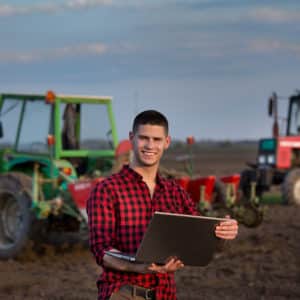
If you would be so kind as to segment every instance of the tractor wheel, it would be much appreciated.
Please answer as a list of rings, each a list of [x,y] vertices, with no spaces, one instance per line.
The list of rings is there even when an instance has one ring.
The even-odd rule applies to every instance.
[[[283,202],[286,204],[293,204],[300,205],[300,168],[299,170],[298,168],[291,171],[287,174],[285,178],[282,186]]]
[[[31,192],[31,178],[20,173],[7,173],[9,174],[0,175],[0,259],[7,259],[16,257],[24,247],[30,234],[33,217],[30,209],[31,203],[30,190]]]
[[[251,204],[249,203],[244,206],[243,207],[243,213],[241,217],[241,223],[242,223],[247,227],[256,227],[262,223],[263,219],[263,213]]]

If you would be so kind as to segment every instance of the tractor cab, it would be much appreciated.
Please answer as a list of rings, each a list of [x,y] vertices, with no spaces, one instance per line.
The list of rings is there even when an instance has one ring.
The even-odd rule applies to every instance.
[[[300,93],[296,94],[298,95],[294,95],[289,98],[289,106],[287,124],[287,130],[286,135],[289,136],[300,136]]]
[[[287,117],[279,118],[286,122],[286,127],[285,136],[296,136],[300,135],[300,92],[296,93],[298,94],[293,95],[288,98],[289,102],[288,104]],[[273,116],[273,137],[276,138],[281,134],[279,134],[278,115],[278,98],[276,93],[273,93],[269,99],[269,103],[268,108],[269,116]],[[280,135],[284,135],[283,130],[281,130],[282,134]]]
[[[41,161],[52,161],[56,164],[64,164],[60,161],[69,162],[73,177],[90,175],[95,172],[104,172],[110,170],[112,166],[112,161],[117,143],[117,135],[112,108],[111,97],[56,95],[51,91],[44,95],[14,94],[0,94],[0,112],[2,135],[0,141],[1,153],[6,159],[1,171],[17,170],[23,168],[24,164],[29,164],[37,159]]]

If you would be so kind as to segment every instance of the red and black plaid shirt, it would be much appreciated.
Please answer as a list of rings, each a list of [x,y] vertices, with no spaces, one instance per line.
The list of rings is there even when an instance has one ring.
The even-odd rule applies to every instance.
[[[126,166],[118,173],[111,176],[97,185],[92,192],[87,203],[87,209],[89,220],[90,246],[98,264],[102,265],[105,250],[113,248],[117,249],[123,252],[135,254],[137,250],[148,224],[152,217],[155,211],[191,214],[198,214],[194,204],[184,190],[172,180],[167,180],[157,175],[157,182],[152,199],[149,190],[142,177],[132,169]],[[98,279],[97,283],[98,287],[98,300],[103,300],[108,298],[112,293],[120,288],[120,286],[128,284],[142,286],[146,288],[154,288],[156,292],[156,300],[171,300],[176,299],[176,288],[173,274],[142,274],[130,272],[122,272],[106,268],[103,268],[103,272]]]

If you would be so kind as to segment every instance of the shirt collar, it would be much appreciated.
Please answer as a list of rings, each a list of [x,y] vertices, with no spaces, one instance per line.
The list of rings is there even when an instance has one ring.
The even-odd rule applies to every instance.
[[[133,180],[142,181],[143,179],[142,175],[141,175],[134,170],[128,165],[124,165],[121,171],[121,172],[124,176],[128,177]],[[165,189],[167,181],[167,179],[163,177],[158,173],[157,172],[156,180],[157,184],[164,189]]]

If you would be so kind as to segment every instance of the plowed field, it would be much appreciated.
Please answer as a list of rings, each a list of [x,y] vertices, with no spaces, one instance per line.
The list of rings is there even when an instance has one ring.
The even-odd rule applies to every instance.
[[[276,205],[266,207],[266,213],[264,221],[259,227],[250,229],[241,226],[238,238],[234,241],[227,243],[223,251],[217,254],[213,262],[208,266],[204,268],[187,267],[176,274],[179,300],[198,299],[212,300],[219,299],[259,299],[263,300],[300,299],[300,207]],[[43,244],[28,249],[19,259],[0,262],[0,299],[61,300],[83,300],[96,299],[97,290],[95,284],[96,278],[101,270],[95,263],[84,242],[72,243],[65,242],[61,245]],[[196,172],[203,175],[212,174],[222,175],[241,171],[244,167],[244,162],[254,160],[255,154],[254,148],[236,147],[231,147],[222,148],[218,147],[201,149],[199,153],[194,153],[194,164]],[[178,170],[182,164],[175,160],[180,153],[168,153],[164,161],[165,165]]]

